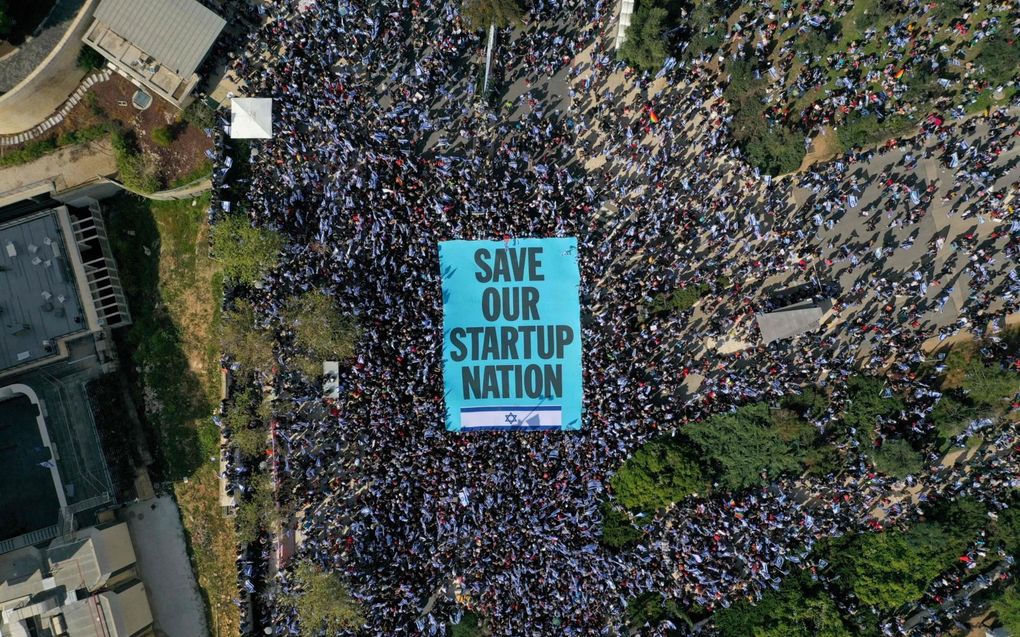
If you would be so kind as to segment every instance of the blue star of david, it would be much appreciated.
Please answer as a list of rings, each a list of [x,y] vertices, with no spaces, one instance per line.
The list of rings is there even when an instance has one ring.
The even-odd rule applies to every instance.
[[[507,413],[505,416],[505,422],[509,424],[513,425],[518,423],[518,419],[515,413]]]

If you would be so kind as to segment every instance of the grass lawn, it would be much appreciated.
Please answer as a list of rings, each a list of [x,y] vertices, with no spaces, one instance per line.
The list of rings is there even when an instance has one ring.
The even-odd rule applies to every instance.
[[[135,324],[117,336],[118,346],[138,402],[144,406],[148,434],[157,458],[153,469],[154,480],[172,488],[178,500],[197,578],[210,615],[210,625],[224,635],[239,633],[239,610],[228,601],[237,596],[234,558],[236,541],[232,523],[222,516],[218,500],[218,432],[210,417],[219,399],[218,348],[215,341],[220,279],[215,265],[208,255],[207,194],[196,201],[154,202],[128,194],[105,201],[110,238]]]

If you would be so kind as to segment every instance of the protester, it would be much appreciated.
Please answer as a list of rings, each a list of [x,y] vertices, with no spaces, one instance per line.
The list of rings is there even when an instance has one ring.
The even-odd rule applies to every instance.
[[[275,425],[280,500],[304,512],[302,554],[347,578],[367,614],[369,634],[386,635],[444,634],[464,609],[441,590],[454,580],[497,635],[601,635],[620,625],[628,598],[647,591],[711,609],[763,594],[804,563],[815,540],[874,527],[871,511],[899,484],[872,471],[857,440],[835,441],[847,454],[846,480],[784,481],[752,492],[681,502],[662,514],[635,520],[647,538],[637,547],[614,555],[600,544],[603,503],[611,475],[643,442],[746,402],[777,400],[817,382],[832,389],[832,404],[815,424],[823,431],[847,404],[846,378],[858,373],[887,374],[889,389],[912,397],[910,412],[880,428],[930,435],[930,413],[939,396],[902,373],[924,357],[924,342],[967,332],[979,336],[1018,309],[1017,111],[1001,108],[958,125],[934,113],[912,139],[817,164],[795,178],[767,179],[743,161],[728,132],[730,117],[710,58],[682,64],[671,58],[658,77],[636,76],[616,61],[606,34],[616,6],[607,0],[538,0],[520,33],[500,30],[499,64],[507,86],[521,88],[499,111],[475,102],[476,75],[466,62],[484,43],[461,22],[456,1],[317,2],[300,10],[280,0],[267,3],[267,21],[232,65],[250,95],[274,97],[275,139],[254,145],[247,177],[237,182],[242,166],[219,168],[212,218],[230,208],[289,237],[283,261],[254,291],[238,291],[252,300],[261,324],[277,331],[279,369],[289,370],[294,351],[280,312],[293,294],[321,289],[364,328],[356,355],[340,373],[340,399],[313,418],[322,392],[297,373],[271,377],[280,413]],[[444,431],[438,241],[571,235],[578,239],[582,284],[585,419],[580,433],[452,434]],[[753,315],[797,301],[797,295],[829,297],[835,306],[823,329],[764,347]],[[993,503],[1017,479],[1015,458],[990,460],[988,475],[941,469],[932,457],[930,471],[915,480],[934,496],[969,493]],[[680,312],[649,313],[652,300],[686,286],[706,287],[698,307]],[[293,612],[270,599],[275,635],[299,634]],[[887,526],[917,515],[915,506],[887,510]],[[229,477],[242,493],[249,469],[232,465]],[[1012,431],[991,443],[1001,451],[1017,443]],[[242,578],[251,582],[257,569],[245,558]],[[277,578],[282,593],[292,585],[284,573]],[[667,624],[641,634],[666,634]],[[854,97],[832,96],[834,107]]]

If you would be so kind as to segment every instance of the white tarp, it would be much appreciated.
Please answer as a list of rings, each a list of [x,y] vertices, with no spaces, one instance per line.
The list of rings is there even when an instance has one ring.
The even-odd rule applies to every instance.
[[[231,105],[231,117],[230,136],[234,139],[271,139],[273,134],[272,98],[233,98]]]

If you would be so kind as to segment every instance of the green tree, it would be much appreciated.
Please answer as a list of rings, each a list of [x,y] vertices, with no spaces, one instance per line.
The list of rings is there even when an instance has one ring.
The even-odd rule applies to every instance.
[[[725,98],[729,101],[733,117],[731,127],[733,139],[740,147],[748,162],[773,176],[794,171],[800,166],[805,155],[805,148],[802,135],[785,127],[779,123],[770,123],[766,115],[765,92],[767,84],[765,80],[755,77],[756,66],[754,60],[739,60],[729,65],[730,80],[724,91]]]
[[[852,633],[843,622],[839,610],[829,596],[806,572],[802,571],[785,579],[778,591],[770,591],[757,603],[741,601],[717,612],[712,618],[719,637],[852,637]]]
[[[264,419],[255,413],[261,405],[261,394],[249,386],[234,396],[232,403],[226,412],[222,421],[223,427],[231,430],[231,442],[245,457],[254,458],[263,455],[268,447],[268,428]]]
[[[216,122],[215,117],[215,111],[203,100],[196,100],[187,106],[181,114],[181,119],[198,129],[205,129],[214,127]]]
[[[229,279],[242,284],[255,284],[270,270],[277,265],[284,242],[283,237],[273,230],[253,227],[247,218],[240,214],[226,215],[212,226],[213,253],[223,263],[224,273]]]
[[[991,607],[995,613],[999,621],[1011,634],[1015,635],[1020,634],[1020,592],[1015,584],[1014,584],[1003,590],[1002,594],[996,597],[993,601]]]
[[[870,456],[876,470],[882,473],[899,478],[904,478],[909,475],[915,475],[924,467],[923,455],[913,449],[908,441],[901,439],[886,439],[881,447],[871,452]]]
[[[361,331],[354,319],[341,313],[332,299],[322,292],[314,291],[289,299],[283,313],[284,321],[294,332],[294,343],[303,354],[294,361],[308,377],[318,377],[321,373],[322,362],[326,360],[342,360],[353,356]]]
[[[486,634],[484,630],[483,623],[480,617],[475,613],[468,611],[463,614],[460,623],[449,625],[451,637],[482,637]]]
[[[914,129],[915,124],[905,116],[896,115],[881,119],[875,114],[864,115],[854,112],[848,116],[846,120],[837,127],[837,137],[841,148],[845,151],[855,148],[870,147],[907,133]]]
[[[1014,490],[1009,502],[1010,507],[997,513],[998,517],[993,526],[990,541],[990,545],[1003,548],[1007,553],[1015,556],[1020,555],[1020,491]]]
[[[937,430],[940,444],[944,446],[948,445],[951,440],[964,431],[968,423],[979,416],[979,411],[965,397],[959,398],[946,392],[932,410],[930,417]]]
[[[239,300],[233,309],[223,313],[219,331],[221,350],[235,358],[245,372],[268,371],[275,363],[273,348],[274,343],[272,333],[256,325],[253,306],[246,300]]]
[[[646,626],[657,626],[667,619],[676,625],[690,624],[692,623],[674,601],[665,599],[661,593],[649,592],[629,599],[625,614],[626,623],[630,635],[641,635]]]
[[[1020,376],[1014,372],[1003,369],[996,364],[988,365],[975,356],[966,367],[962,387],[969,397],[978,407],[991,408],[1002,411],[1005,407],[1003,402],[1020,390]]]
[[[800,453],[794,446],[785,442],[774,427],[769,407],[763,403],[756,403],[739,408],[736,412],[719,414],[705,421],[687,426],[683,431],[684,436],[690,440],[698,447],[701,457],[710,459],[715,469],[715,477],[724,488],[734,490],[754,486],[800,468]]]
[[[253,475],[249,483],[250,490],[237,507],[235,521],[239,545],[245,547],[257,541],[261,532],[272,530],[277,518],[271,483],[265,474],[259,473]]]
[[[679,288],[670,293],[661,293],[655,297],[649,308],[652,313],[657,315],[681,312],[691,308],[703,297],[708,294],[711,288],[708,284],[697,284]]]
[[[613,549],[620,549],[637,543],[642,537],[643,533],[632,524],[630,518],[623,512],[615,508],[610,503],[606,502],[602,504],[603,520],[602,544]]]
[[[631,18],[631,22],[626,31],[626,38],[619,50],[619,56],[630,65],[641,70],[655,70],[660,68],[665,61],[667,54],[667,43],[665,34],[668,11],[664,8],[647,4],[640,4]]]
[[[824,415],[828,406],[828,400],[823,390],[813,386],[808,386],[803,388],[800,394],[792,394],[787,396],[782,399],[782,404],[784,408],[791,410],[805,418],[812,419],[817,419]]]
[[[365,623],[365,617],[359,604],[351,595],[346,585],[339,575],[333,572],[327,572],[312,562],[305,560],[298,563],[293,574],[296,592],[286,597],[284,601],[296,610],[300,622],[303,635],[332,634],[341,631],[357,629]]]
[[[91,47],[83,44],[77,56],[77,66],[83,70],[89,72],[101,69],[106,63],[106,59],[97,51]]]
[[[169,148],[172,144],[174,140],[174,133],[168,126],[161,126],[152,130],[151,137],[154,143],[164,148]]]
[[[731,15],[733,3],[728,1],[703,1],[695,3],[692,11],[688,19],[689,31],[689,44],[684,55],[689,59],[696,58],[706,52],[716,50],[723,45],[728,28],[727,19]]]
[[[850,403],[841,416],[841,421],[846,425],[855,428],[862,441],[870,441],[870,437],[878,417],[889,418],[896,417],[904,407],[903,401],[896,395],[887,397],[883,396],[884,384],[882,380],[874,377],[864,376],[854,376],[847,381]]]
[[[468,25],[474,29],[484,29],[494,24],[497,28],[520,24],[525,12],[518,0],[463,0],[461,13]]]
[[[1020,63],[1020,46],[1014,37],[1010,39],[1007,27],[1003,27],[999,32],[987,39],[974,60],[983,71],[982,76],[994,85],[1001,85],[1014,80]]]
[[[622,506],[635,511],[654,511],[695,493],[705,493],[709,487],[709,482],[701,469],[699,460],[691,448],[684,448],[676,438],[663,438],[647,442],[630,458],[610,481],[614,494]]]
[[[835,570],[841,577],[842,585],[853,592],[862,603],[873,606],[884,612],[890,612],[905,604],[920,599],[930,582],[944,570],[950,567],[975,535],[973,513],[966,507],[946,510],[935,516],[943,518],[942,522],[920,522],[906,532],[893,530],[877,533],[867,533],[851,538],[831,555]],[[953,527],[956,523],[962,523],[959,529]]]

